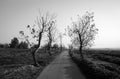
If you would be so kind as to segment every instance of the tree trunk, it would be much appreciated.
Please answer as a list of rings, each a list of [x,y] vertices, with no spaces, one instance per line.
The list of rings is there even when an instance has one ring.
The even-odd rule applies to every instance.
[[[81,57],[81,59],[85,58],[83,56],[82,50],[82,46],[80,46],[79,50]]]
[[[49,45],[48,50],[49,55],[51,55],[51,50],[50,52],[51,49]]]
[[[37,49],[38,48],[36,48],[32,50],[33,62],[34,60],[34,66],[38,66],[37,59],[36,61],[35,53]]]
[[[51,42],[49,42],[48,45],[48,51],[49,55],[53,55],[51,53]]]
[[[39,35],[38,45],[38,49],[40,47],[41,43],[42,36],[42,32],[40,32]]]
[[[80,45],[79,50],[81,57],[81,59],[85,58],[83,57],[82,48],[82,44],[83,46],[81,36],[79,33]]]
[[[63,48],[62,50],[63,46],[62,48],[62,43],[61,41],[60,51],[62,52]]]
[[[34,66],[39,66],[39,65],[36,58],[35,54],[38,52],[41,42],[42,32],[40,32],[39,35],[38,45],[37,48],[33,49],[32,52],[34,64]]]

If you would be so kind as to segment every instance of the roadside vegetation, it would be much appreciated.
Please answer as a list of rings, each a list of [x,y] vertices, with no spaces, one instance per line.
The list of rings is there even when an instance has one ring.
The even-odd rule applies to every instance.
[[[81,16],[81,18],[78,14],[78,18],[77,21],[73,21],[71,25],[68,28],[68,34],[71,38],[71,45],[69,47],[69,53],[71,57],[73,60],[87,77],[89,79],[120,79],[120,53],[119,55],[120,51],[118,50],[108,50],[102,49],[104,50],[90,49],[90,48],[93,44],[94,43],[95,35],[97,34],[98,30],[94,22],[94,17],[93,13],[86,12],[85,15]]]
[[[0,79],[36,79],[39,74],[40,76],[40,72],[57,56],[55,55],[59,55],[62,50],[60,45],[56,43],[57,38],[58,40],[57,34],[58,32],[56,28],[56,15],[52,14],[49,14],[49,12],[44,13],[40,12],[39,11],[39,15],[36,19],[34,24],[32,25],[28,25],[25,27],[27,30],[28,31],[23,31],[23,30],[19,32],[20,36],[21,37],[14,37],[9,44],[0,44]],[[42,43],[43,45],[40,44]]]
[[[72,56],[71,57],[73,60],[87,77],[89,78],[87,79],[119,79],[120,77],[120,65],[119,60],[120,62],[120,57],[118,56],[120,56],[119,52],[120,52],[119,50],[99,50],[95,49],[97,50],[93,49],[95,50],[84,50],[84,57],[85,57],[83,61],[77,52],[80,52],[77,50],[70,51],[72,52]]]
[[[55,55],[57,55],[62,51],[58,48],[54,48],[54,46],[51,51],[52,53],[51,57],[47,52],[49,51],[43,49],[39,49],[37,56],[37,61],[39,65],[39,66],[36,67],[35,65],[34,67],[34,63],[33,59],[32,54],[29,49],[23,49],[7,48],[1,48],[0,51],[0,72],[1,70],[0,75],[0,79],[35,79],[40,73],[44,68],[46,66],[57,56]]]

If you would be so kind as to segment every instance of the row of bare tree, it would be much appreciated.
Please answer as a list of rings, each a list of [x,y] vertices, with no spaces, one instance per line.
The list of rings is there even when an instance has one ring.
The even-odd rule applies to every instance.
[[[19,32],[23,38],[27,41],[30,46],[31,46],[31,44],[28,38],[31,36],[32,36],[32,38],[36,40],[37,42],[38,40],[37,47],[33,49],[31,49],[31,50],[33,57],[34,61],[34,65],[37,66],[38,66],[35,55],[38,51],[39,49],[40,46],[41,48],[41,41],[43,37],[44,35],[45,37],[45,33],[47,35],[48,39],[48,47],[49,53],[51,56],[51,51],[50,53],[52,43],[55,41],[56,27],[56,15],[54,14],[49,14],[48,12],[44,14],[41,13],[43,12],[39,12],[39,16],[36,18],[35,23],[33,26],[28,25],[27,28],[28,30],[29,28],[30,34],[31,35],[26,35],[24,31],[21,31]]]
[[[95,25],[94,21],[94,17],[93,13],[86,12],[86,14],[81,17],[78,14],[78,20],[76,21],[72,21],[72,23],[67,29],[69,37],[71,37],[72,41],[71,40],[73,48],[78,47],[79,47],[79,51],[82,58],[82,60],[84,56],[83,56],[82,52],[83,48],[85,48],[91,46],[93,43],[93,41],[98,30]],[[40,46],[41,46],[41,42],[42,38],[45,34],[47,34],[48,40],[48,45],[50,51],[51,47],[52,44],[55,40],[56,22],[56,15],[54,14],[49,14],[48,12],[44,14],[41,13],[43,12],[39,12],[39,16],[36,18],[35,23],[33,26],[28,25],[27,27],[31,33],[32,38],[33,38],[38,41],[37,46],[34,50],[32,48],[32,52],[34,61],[34,65],[36,66],[38,65],[36,60],[35,55],[38,51]],[[23,38],[25,38],[29,45],[31,45],[31,44],[28,39],[30,37],[25,35],[24,31],[20,31],[20,35],[21,34]],[[50,56],[51,54],[49,50],[49,52]]]

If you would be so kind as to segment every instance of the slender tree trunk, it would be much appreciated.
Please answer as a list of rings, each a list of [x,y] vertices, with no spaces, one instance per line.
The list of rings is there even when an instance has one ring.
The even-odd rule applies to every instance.
[[[34,64],[34,66],[38,66],[38,64],[35,56],[35,52],[37,49],[38,48],[33,49],[35,48],[32,49],[32,53]]]
[[[53,55],[51,53],[51,40],[48,44],[48,51],[49,55]]]
[[[42,32],[40,32],[39,35],[38,45],[38,49],[40,47],[41,43],[42,36]]]
[[[85,58],[83,56],[82,50],[82,46],[80,46],[79,48],[80,56],[81,54],[81,59]]]
[[[61,44],[60,49],[62,53],[62,41],[61,39]]]
[[[38,66],[38,63],[35,55],[38,51],[41,43],[42,32],[40,32],[39,35],[38,45],[37,48],[33,49],[32,54],[33,56],[34,66]]]
[[[51,48],[49,45],[48,50],[49,55],[51,55],[51,50],[50,52]]]
[[[81,35],[79,33],[80,45],[79,50],[81,57],[81,59],[85,58],[83,57],[82,48],[82,42]]]
[[[49,39],[48,46],[48,52],[50,56],[51,54],[51,44],[53,39],[52,38],[52,33],[51,35],[52,30],[51,32],[52,24],[51,27],[48,28],[49,37],[48,35]]]

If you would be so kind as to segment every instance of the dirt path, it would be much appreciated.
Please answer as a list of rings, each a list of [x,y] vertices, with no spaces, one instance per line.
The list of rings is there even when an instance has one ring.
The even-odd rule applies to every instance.
[[[67,51],[62,52],[59,56],[55,57],[57,58],[49,65],[48,65],[38,77],[37,79],[86,79],[82,73],[81,73],[79,69],[76,65],[77,64],[73,63],[69,56]]]

